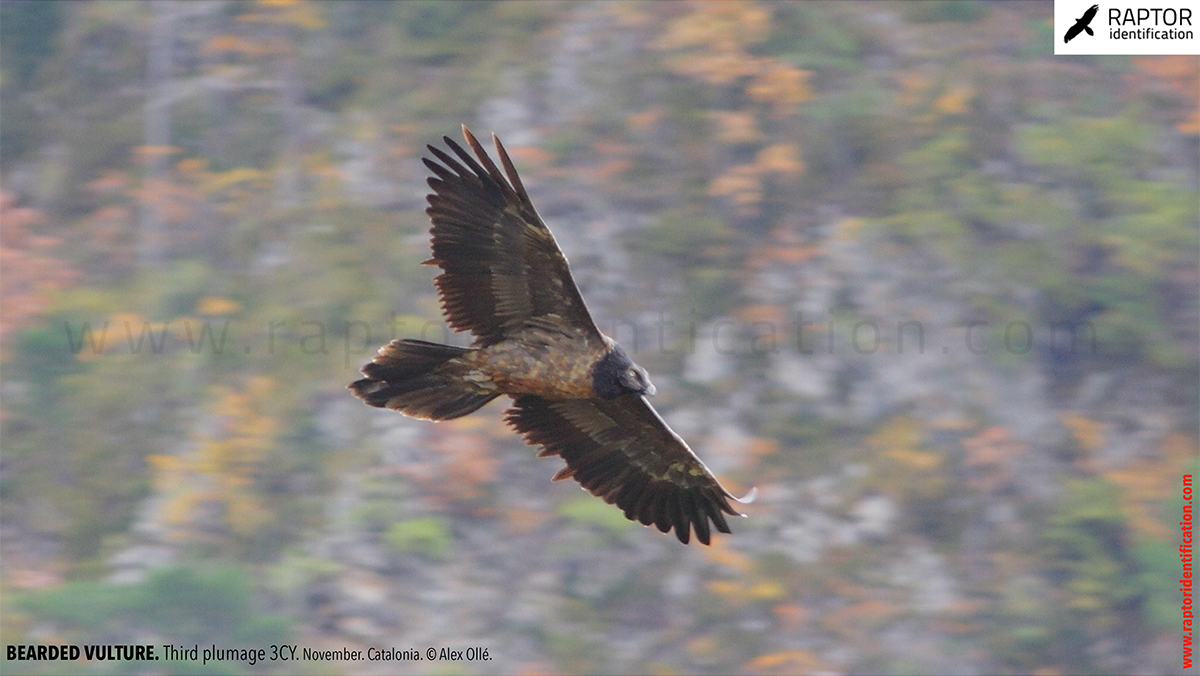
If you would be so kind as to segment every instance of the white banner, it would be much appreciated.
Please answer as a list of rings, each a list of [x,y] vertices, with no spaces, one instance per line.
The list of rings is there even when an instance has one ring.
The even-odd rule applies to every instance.
[[[1054,0],[1055,55],[1200,55],[1200,41],[1196,37],[1200,32],[1200,0],[1115,0],[1096,2],[1092,0]]]

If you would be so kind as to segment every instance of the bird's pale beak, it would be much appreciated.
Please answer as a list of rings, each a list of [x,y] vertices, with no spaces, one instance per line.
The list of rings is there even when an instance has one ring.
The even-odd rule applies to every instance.
[[[644,393],[647,396],[654,396],[656,393],[656,387],[651,383],[647,382],[646,387]]]

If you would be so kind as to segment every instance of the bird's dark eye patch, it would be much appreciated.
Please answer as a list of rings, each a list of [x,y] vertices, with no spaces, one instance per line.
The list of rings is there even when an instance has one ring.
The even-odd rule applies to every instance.
[[[637,369],[620,347],[615,347],[594,364],[592,371],[592,380],[593,388],[598,396],[608,399],[624,394],[635,388],[635,385],[630,385],[630,379],[636,377],[631,373]]]

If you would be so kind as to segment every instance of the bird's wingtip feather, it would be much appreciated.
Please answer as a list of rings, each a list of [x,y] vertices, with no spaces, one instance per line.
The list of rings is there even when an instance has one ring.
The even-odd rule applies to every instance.
[[[742,505],[748,505],[752,503],[757,499],[758,495],[757,487],[752,487],[749,492],[740,498],[730,495],[730,497],[736,502]]]

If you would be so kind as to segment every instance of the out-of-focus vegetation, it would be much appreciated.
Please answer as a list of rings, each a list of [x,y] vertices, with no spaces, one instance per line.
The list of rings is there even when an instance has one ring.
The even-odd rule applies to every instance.
[[[464,672],[917,672],[1062,673],[1178,670],[1180,475],[1197,470],[1200,64],[1195,57],[1053,57],[1050,5],[975,1],[647,3],[623,2],[5,2],[0,5],[0,232],[2,400],[0,629],[7,643],[65,642],[424,647],[462,640],[489,646],[494,662],[465,664]],[[429,280],[421,152],[461,123],[503,136],[535,201],[563,244],[598,319],[656,375],[659,408],[725,480],[763,496],[712,548],[683,548],[563,482],[504,426],[494,406],[454,424],[425,425],[361,406],[343,389],[379,345],[396,336],[447,339]],[[378,670],[365,663],[336,665],[348,674]],[[262,670],[223,662],[218,673]],[[147,671],[195,672],[181,662]]]

